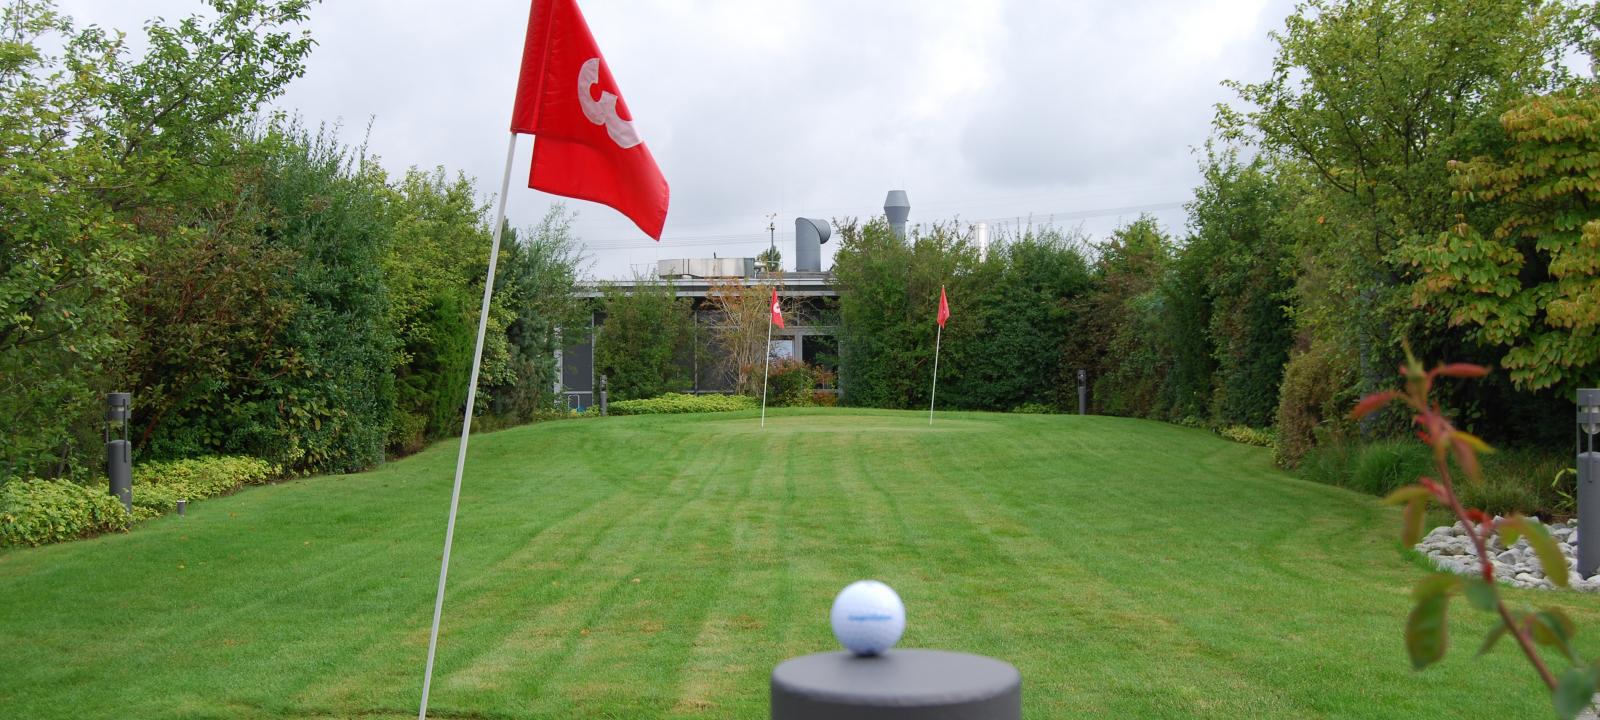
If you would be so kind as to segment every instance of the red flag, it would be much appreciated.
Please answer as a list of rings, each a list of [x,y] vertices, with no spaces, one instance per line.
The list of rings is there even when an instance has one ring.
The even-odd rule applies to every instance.
[[[511,124],[511,132],[537,135],[528,186],[551,193],[605,204],[624,214],[648,235],[659,241],[668,209],[670,193],[667,182],[632,125],[626,104],[574,0],[533,0]]]
[[[775,288],[772,292],[771,305],[771,322],[775,324],[780,328],[785,328],[784,322],[778,297]]]
[[[944,327],[950,315],[950,313],[944,287],[941,285],[941,294],[937,316],[937,323],[941,329]]]

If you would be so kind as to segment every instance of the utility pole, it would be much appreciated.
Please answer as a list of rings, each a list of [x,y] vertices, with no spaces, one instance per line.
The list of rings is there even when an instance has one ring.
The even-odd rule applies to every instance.
[[[778,213],[769,213],[767,216],[769,220],[769,252],[765,261],[766,269],[769,274],[775,271],[772,259],[775,254],[775,219]]]

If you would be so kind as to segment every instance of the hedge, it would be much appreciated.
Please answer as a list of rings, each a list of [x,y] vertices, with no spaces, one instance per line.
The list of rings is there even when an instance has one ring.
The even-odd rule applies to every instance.
[[[179,499],[194,501],[227,493],[246,485],[264,484],[278,473],[278,468],[264,460],[242,456],[218,456],[138,465],[134,471],[134,519],[140,520],[156,517],[174,510]]]
[[[722,412],[756,409],[759,405],[758,399],[751,396],[710,394],[706,395],[695,395],[676,393],[667,393],[653,398],[612,402],[608,404],[609,413],[617,415],[670,414],[689,413]]]
[[[119,501],[102,487],[93,488],[65,481],[17,480],[0,486],[0,546],[30,545],[36,546],[106,532],[125,529],[130,521],[130,517]]]
[[[127,528],[131,522],[157,517],[174,510],[179,499],[192,501],[227,493],[245,485],[265,483],[278,474],[279,468],[261,459],[238,456],[223,456],[144,464],[134,467],[133,510],[131,516],[103,485],[87,486],[65,481],[19,480],[0,485],[0,546],[28,545],[35,546]]]

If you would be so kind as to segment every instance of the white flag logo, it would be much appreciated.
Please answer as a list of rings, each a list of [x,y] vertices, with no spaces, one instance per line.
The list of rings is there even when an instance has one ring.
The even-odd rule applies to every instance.
[[[590,91],[600,80],[600,58],[592,58],[582,65],[578,77],[578,98],[585,117],[594,124],[604,126],[610,138],[621,148],[627,149],[640,144],[641,140],[630,122],[621,118],[618,114],[616,107],[619,97],[608,91],[602,91],[598,100],[594,99]]]

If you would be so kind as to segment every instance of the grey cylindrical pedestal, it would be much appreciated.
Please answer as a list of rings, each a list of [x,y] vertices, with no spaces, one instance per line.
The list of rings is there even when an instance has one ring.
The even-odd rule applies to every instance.
[[[131,442],[119,439],[107,443],[106,448],[110,493],[118,498],[129,512],[132,512],[131,467]]]
[[[978,655],[931,650],[897,649],[878,657],[861,658],[845,652],[815,654],[787,660],[774,669],[771,680],[771,720],[1019,720],[1021,712],[1021,676],[1011,664]]]

